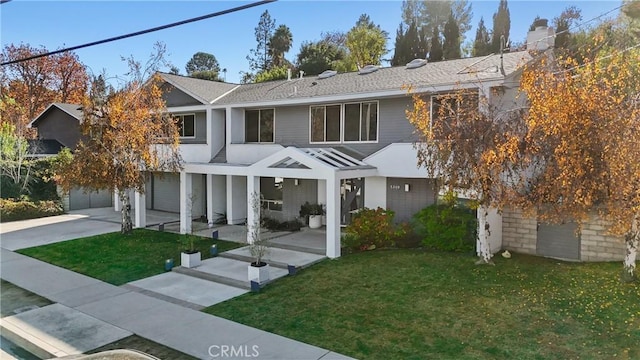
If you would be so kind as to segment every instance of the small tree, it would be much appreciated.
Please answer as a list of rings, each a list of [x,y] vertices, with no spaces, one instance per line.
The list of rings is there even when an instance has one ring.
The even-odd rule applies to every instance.
[[[362,14],[356,24],[347,34],[345,44],[349,51],[349,56],[354,60],[358,67],[362,67],[368,65],[376,65],[380,64],[382,56],[387,52],[386,47],[387,33],[378,26],[373,24],[367,15]]]
[[[180,158],[178,150],[179,136],[175,121],[167,114],[161,88],[162,80],[158,74],[150,75],[163,61],[164,47],[157,45],[157,52],[144,67],[132,58],[128,59],[131,78],[119,89],[105,96],[90,96],[83,103],[84,120],[81,124],[81,131],[89,140],[79,143],[71,161],[61,164],[57,172],[56,180],[67,191],[74,186],[79,186],[94,190],[116,191],[122,203],[122,234],[129,234],[132,230],[128,189],[144,192],[147,171],[165,171],[174,172],[180,169]]]
[[[268,252],[269,241],[261,236],[261,226],[262,220],[261,203],[261,199],[259,194],[254,191],[251,195],[249,211],[253,211],[258,216],[254,216],[252,223],[247,223],[247,229],[251,242],[249,245],[251,255],[255,258],[255,262],[251,263],[258,267],[264,262],[262,260]]]
[[[2,178],[2,191],[3,197],[15,196],[18,197],[22,194],[28,193],[29,185],[32,180],[32,168],[33,162],[29,158],[31,154],[31,150],[27,141],[25,138],[16,133],[16,127],[12,124],[6,122],[1,124],[0,129],[0,166],[1,170],[0,175]]]

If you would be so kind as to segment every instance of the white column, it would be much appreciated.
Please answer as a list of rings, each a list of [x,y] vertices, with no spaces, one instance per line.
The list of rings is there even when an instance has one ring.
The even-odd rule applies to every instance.
[[[122,204],[120,199],[118,190],[116,189],[113,193],[113,197],[114,211],[119,212],[122,210]]]
[[[135,220],[134,224],[135,228],[146,228],[146,207],[145,194],[141,192],[135,190],[134,196],[135,216]]]
[[[233,205],[234,207],[233,200],[233,176],[231,175],[226,175],[226,206],[227,220],[227,224],[232,224],[233,222]]]
[[[208,224],[212,224],[214,220],[213,215],[214,217],[213,202],[214,202],[213,197],[213,174],[206,174],[206,193],[207,197],[206,202],[206,213]]]
[[[326,205],[327,201],[327,181],[323,179],[318,179],[317,182],[317,203],[319,204]],[[326,216],[323,216],[323,225],[326,225]]]
[[[186,234],[191,233],[192,223],[191,213],[192,207],[191,200],[192,194],[192,174],[182,171],[180,174],[180,234]]]
[[[255,230],[259,231],[260,221],[259,219],[260,217],[261,206],[260,201],[260,177],[252,176],[247,176],[247,243],[252,243],[254,239],[252,235]],[[258,202],[257,209],[253,207],[256,200]],[[256,229],[257,225],[258,229]]]
[[[326,197],[327,201],[326,208],[326,256],[330,258],[336,258],[341,256],[340,241],[340,181],[334,174],[333,178],[326,180]]]

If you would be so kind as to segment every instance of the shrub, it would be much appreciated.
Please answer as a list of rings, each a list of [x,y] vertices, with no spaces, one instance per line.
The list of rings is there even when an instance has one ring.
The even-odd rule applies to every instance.
[[[272,218],[263,218],[261,226],[271,231],[299,231],[304,224],[297,220],[293,220],[287,221],[282,222]]]
[[[37,218],[63,214],[64,212],[62,205],[58,202],[54,201],[40,201],[36,202],[26,201],[17,201],[0,199],[0,221],[5,222]]]
[[[465,252],[473,250],[475,246],[477,222],[475,214],[473,210],[448,204],[441,204],[426,207],[414,215],[414,228],[416,232],[422,239],[423,245],[429,248],[440,250],[449,251]]]
[[[352,250],[372,250],[378,248],[386,248],[396,246],[396,241],[406,235],[406,226],[396,226],[393,221],[395,214],[393,211],[379,208],[375,209],[364,208],[353,216],[350,226],[348,225],[342,238],[342,246]]]

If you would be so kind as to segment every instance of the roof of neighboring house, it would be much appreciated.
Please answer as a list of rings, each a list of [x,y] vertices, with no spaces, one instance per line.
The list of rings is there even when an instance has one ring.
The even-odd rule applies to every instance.
[[[28,153],[36,156],[41,155],[54,155],[59,153],[61,149],[65,146],[58,141],[54,139],[29,139],[28,142],[29,149]]]
[[[322,80],[315,76],[242,85],[237,88],[215,102],[215,104],[236,104],[327,96],[374,93],[383,91],[402,90],[403,86],[410,85],[416,88],[424,88],[472,82],[505,79],[500,70],[501,62],[500,54],[481,57],[460,59],[430,63],[414,69],[408,69],[404,66],[380,68],[374,72],[362,75],[357,72],[343,73]],[[526,62],[533,58],[526,50],[521,52],[505,53],[503,57],[504,72],[507,76],[515,72]]]
[[[240,85],[216,81],[206,80],[183,76],[159,72],[160,75],[165,81],[191,96],[204,103],[209,104],[230,91],[239,86]]]
[[[59,103],[52,103],[44,110],[34,119],[33,119],[29,125],[31,127],[37,127],[37,124],[41,119],[47,113],[53,108],[57,108],[67,113],[71,116],[79,121],[82,121],[83,115],[82,106],[77,104]]]

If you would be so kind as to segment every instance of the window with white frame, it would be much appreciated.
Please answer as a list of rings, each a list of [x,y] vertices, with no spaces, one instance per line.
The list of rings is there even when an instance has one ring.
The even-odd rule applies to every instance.
[[[175,115],[173,116],[176,122],[178,129],[179,136],[184,138],[195,137],[195,114],[184,114],[182,115]]]
[[[274,109],[269,109],[245,110],[245,142],[262,143],[270,143],[274,142]]]
[[[378,102],[363,102],[361,103],[354,103],[330,105],[314,106],[310,106],[310,143],[325,142],[368,142],[377,141],[378,125]]]

